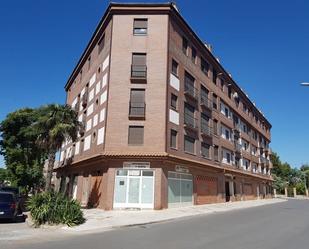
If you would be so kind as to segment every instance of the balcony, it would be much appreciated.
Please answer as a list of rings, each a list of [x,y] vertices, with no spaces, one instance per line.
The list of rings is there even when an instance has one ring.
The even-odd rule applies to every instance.
[[[197,88],[195,88],[193,84],[186,82],[185,83],[185,89],[184,94],[192,99],[196,101],[198,100],[198,92]]]
[[[240,139],[241,130],[240,125],[235,123],[234,122],[234,127],[233,131],[234,133],[234,137],[238,139],[239,137]]]
[[[211,111],[212,109],[212,103],[208,98],[207,96],[201,95],[200,100],[200,105],[205,108],[206,108]]]
[[[184,116],[184,127],[189,129],[193,131],[197,131],[198,129],[198,124],[197,119],[192,116],[189,114],[185,113]]]
[[[131,82],[138,83],[146,83],[147,81],[147,66],[145,65],[131,65]]]
[[[209,124],[205,122],[201,122],[201,132],[202,136],[207,137],[212,137],[212,128],[208,125]]]
[[[83,137],[85,133],[86,127],[86,116],[85,114],[82,120],[81,125],[81,126],[79,130],[79,133],[81,137]]]
[[[129,102],[129,119],[141,119],[141,120],[145,119],[145,112],[146,106],[145,102]]]
[[[234,142],[235,152],[235,156],[238,158],[242,157],[241,156],[242,147],[241,144],[240,144],[236,142]]]
[[[84,109],[87,105],[88,99],[88,91],[86,91],[82,97],[82,105]]]
[[[264,167],[266,166],[267,159],[265,157],[261,156],[260,155],[259,159],[261,166]]]
[[[79,112],[80,102],[78,101],[75,105],[73,109],[74,111],[78,113]]]

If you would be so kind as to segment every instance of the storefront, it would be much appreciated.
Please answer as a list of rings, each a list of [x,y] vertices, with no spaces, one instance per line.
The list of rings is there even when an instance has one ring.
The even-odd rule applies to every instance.
[[[117,169],[115,177],[114,201],[113,208],[154,208],[154,170],[150,169]]]
[[[169,171],[168,174],[168,208],[173,207],[186,206],[193,205],[193,179],[192,175],[188,173],[184,173]]]

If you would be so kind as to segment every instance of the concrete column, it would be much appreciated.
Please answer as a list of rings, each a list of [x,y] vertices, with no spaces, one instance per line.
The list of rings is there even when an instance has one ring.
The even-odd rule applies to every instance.
[[[285,197],[288,197],[288,190],[286,186],[285,189]]]
[[[277,194],[276,189],[273,189],[274,198],[277,198]]]
[[[309,196],[308,189],[306,187],[305,194],[307,198]]]
[[[293,191],[293,196],[296,197],[297,193],[296,192],[296,188],[294,186]]]

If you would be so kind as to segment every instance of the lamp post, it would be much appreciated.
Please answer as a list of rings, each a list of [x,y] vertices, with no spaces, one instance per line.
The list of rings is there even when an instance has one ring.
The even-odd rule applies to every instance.
[[[309,83],[305,82],[301,83],[301,86],[309,86]]]

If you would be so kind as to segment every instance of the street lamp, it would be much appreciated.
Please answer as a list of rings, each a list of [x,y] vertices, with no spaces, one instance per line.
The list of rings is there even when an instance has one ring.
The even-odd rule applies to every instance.
[[[308,82],[304,82],[300,84],[303,86],[309,86],[309,83]]]

